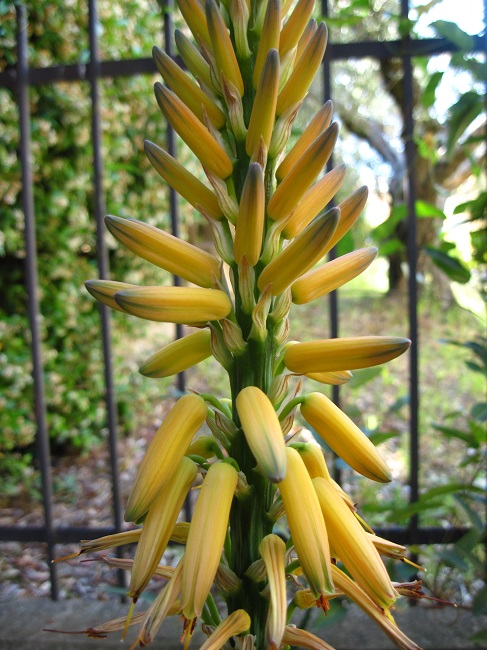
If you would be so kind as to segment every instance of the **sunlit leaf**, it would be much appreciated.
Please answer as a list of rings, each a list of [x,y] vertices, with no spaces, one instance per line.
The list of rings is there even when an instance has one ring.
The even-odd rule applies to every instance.
[[[430,108],[434,103],[436,99],[436,90],[442,78],[444,73],[442,71],[438,71],[432,74],[422,94],[421,101],[425,108]]]
[[[434,263],[439,268],[452,280],[465,285],[470,279],[471,275],[469,270],[464,265],[461,261],[456,258],[449,255],[445,252],[439,249],[428,246],[424,249]]]

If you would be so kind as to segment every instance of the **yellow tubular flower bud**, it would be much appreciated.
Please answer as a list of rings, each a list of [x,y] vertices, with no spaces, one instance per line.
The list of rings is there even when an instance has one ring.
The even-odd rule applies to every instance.
[[[145,141],[144,146],[147,157],[158,174],[195,208],[199,210],[203,210],[206,214],[214,219],[219,220],[223,218],[222,210],[214,193],[193,175],[185,169],[183,165],[176,160],[165,151],[151,142]]]
[[[282,539],[276,535],[271,534],[264,537],[260,543],[259,547],[259,551],[266,567],[270,596],[270,602],[266,627],[266,647],[270,650],[279,650],[286,625],[287,606],[286,587],[285,566],[286,546]]]
[[[296,627],[292,625],[287,625],[283,637],[283,644],[294,647],[307,648],[310,650],[334,650],[334,648],[318,637],[307,631]]]
[[[280,183],[286,176],[312,143],[330,126],[333,113],[333,105],[331,101],[327,101],[310,121],[297,141],[286,156],[282,161],[276,171],[276,178]]]
[[[246,0],[230,0],[230,6],[229,11],[234,30],[234,34],[236,50],[237,55],[242,59],[249,59],[251,55],[251,51],[249,47],[247,33],[250,14],[249,13],[249,8]]]
[[[217,462],[210,467],[204,480],[196,503],[186,546],[185,560],[183,568],[181,601],[182,605],[182,612],[186,619],[192,620],[200,616],[218,568],[228,525],[228,521],[231,504],[238,480],[238,474],[234,467],[224,462]]]
[[[209,131],[206,126],[202,124],[192,111],[171,91],[159,83],[155,83],[155,94],[158,104],[166,118],[200,161],[202,165],[212,171],[221,178],[226,178],[233,172],[233,165],[226,152]]]
[[[342,385],[348,382],[352,377],[352,373],[346,369],[345,371],[326,372],[318,373],[307,373],[305,376],[313,380],[324,384],[331,385]]]
[[[339,211],[335,208],[318,217],[275,258],[263,269],[258,281],[258,287],[262,290],[270,284],[272,295],[278,295],[287,289],[294,281],[318,262],[323,255],[323,249],[334,232],[339,216]]]
[[[301,200],[292,213],[285,221],[283,232],[284,237],[288,239],[292,239],[300,233],[330,201],[341,186],[344,180],[346,172],[346,165],[340,165],[332,170],[314,184],[304,195]],[[327,245],[327,251],[331,247]]]
[[[211,41],[208,29],[204,6],[200,0],[177,0],[177,4],[183,17],[185,22],[197,40],[200,38],[208,45],[210,45]]]
[[[141,287],[136,289],[119,291],[115,296],[115,300],[124,311],[140,318],[160,322],[171,322],[185,324],[197,324],[220,319],[228,315],[231,310],[231,304],[227,294],[220,290],[204,289],[184,287],[156,287]]]
[[[345,284],[356,277],[368,268],[377,255],[378,249],[374,247],[357,250],[333,260],[319,268],[311,271],[307,273],[296,281],[291,287],[293,302],[297,304],[304,304],[314,300],[332,291]]]
[[[90,280],[85,282],[85,286],[89,293],[96,299],[111,308],[121,312],[126,313],[122,307],[116,303],[114,296],[120,290],[137,288],[137,285],[108,280]]]
[[[319,500],[329,537],[341,560],[356,581],[378,606],[387,609],[395,602],[397,596],[382,559],[360,524],[329,480],[322,478],[314,478],[313,483]]]
[[[146,377],[159,378],[168,377],[179,373],[199,363],[212,355],[210,342],[211,336],[209,329],[201,329],[186,336],[168,345],[153,355],[139,368],[139,372]]]
[[[207,406],[201,397],[194,395],[186,395],[179,400],[171,410],[153,438],[139,467],[131,493],[129,497],[125,512],[125,521],[137,521],[147,512],[153,500],[164,486],[171,480],[193,437],[205,420],[208,414]]]
[[[129,250],[143,259],[167,271],[199,286],[208,287],[214,286],[216,280],[220,275],[220,262],[217,258],[203,250],[149,224],[130,218],[123,218],[109,215],[105,217],[105,224],[112,235]]]
[[[189,532],[190,524],[187,522],[177,522],[174,527],[170,537],[170,541],[181,544],[186,544],[187,539]]]
[[[265,61],[254,101],[247,134],[246,143],[246,151],[249,156],[253,155],[259,146],[261,137],[267,149],[269,148],[274,125],[278,89],[279,73],[279,56],[277,50],[271,49],[268,54]]]
[[[239,142],[243,142],[246,138],[247,134],[247,129],[245,123],[242,99],[235,86],[222,75],[222,89],[224,97],[228,110],[228,114],[231,127],[236,140]]]
[[[300,374],[366,368],[381,364],[391,360],[406,352],[410,345],[410,341],[406,338],[379,336],[356,337],[319,340],[303,343],[298,343],[286,349],[284,363],[290,371]]]
[[[327,39],[327,29],[324,23],[321,23],[313,36],[310,40],[307,50],[297,63],[282,90],[278,98],[276,112],[279,117],[288,107],[304,98],[311,84],[322,61],[326,47]]]
[[[298,101],[298,103],[291,105],[277,120],[273,130],[268,154],[271,159],[275,159],[283,150],[287,144],[291,133],[292,126],[300,108],[302,103]]]
[[[177,95],[200,120],[203,124],[205,120],[204,113],[206,112],[210,120],[217,129],[222,129],[226,123],[226,118],[225,114],[221,109],[164,51],[157,47],[154,47],[152,53],[157,68],[167,84],[172,88]]]
[[[211,78],[210,66],[199,51],[187,37],[179,29],[175,29],[175,40],[176,46],[186,67],[197,80],[209,89],[214,90]]]
[[[295,61],[297,62],[305,53],[309,45],[311,39],[315,33],[318,27],[317,21],[313,17],[308,23],[296,47]]]
[[[279,44],[281,17],[281,4],[280,0],[268,0],[266,12],[261,36],[259,43],[253,74],[253,85],[256,90],[258,87],[262,72],[268,53],[272,49],[278,49]]]
[[[292,13],[283,27],[281,31],[279,46],[279,53],[280,57],[284,56],[287,52],[291,50],[296,46],[304,31],[310,18],[315,5],[314,0],[299,0],[296,5]]]
[[[171,534],[185,499],[198,471],[197,465],[187,457],[183,457],[180,461],[172,478],[156,496],[149,507],[135,555],[128,592],[128,596],[136,601],[148,584],[156,569],[170,539]]]
[[[323,440],[351,467],[359,473],[373,480],[381,482],[387,482],[391,481],[391,475],[383,458],[367,437],[334,403],[321,393],[311,393],[305,397],[300,407],[302,416]]]
[[[240,70],[228,31],[215,0],[206,0],[205,13],[214,56],[217,68],[217,75],[224,74],[226,78],[232,82],[242,97],[244,93],[244,85]]]
[[[334,247],[337,242],[347,233],[357,220],[365,205],[368,194],[368,188],[364,186],[357,190],[343,201],[337,206],[340,210],[340,220],[334,235],[329,243],[329,250]]]
[[[330,479],[330,475],[326,464],[322,449],[315,443],[295,443],[290,445],[297,450],[301,457],[312,480],[313,478],[320,477]]]
[[[207,459],[215,457],[217,448],[219,453],[218,445],[214,437],[210,435],[198,435],[191,443],[185,453],[188,456],[193,455],[200,456]]]
[[[240,635],[249,629],[251,624],[251,619],[245,610],[240,609],[233,612],[223,621],[219,624],[200,648],[200,650],[220,650],[232,636]]]
[[[336,587],[355,602],[366,614],[380,626],[388,637],[393,641],[395,645],[403,650],[422,650],[401,631],[394,621],[389,611],[384,611],[378,607],[359,585],[354,582],[351,578],[337,567],[333,564],[332,569],[333,577]]]
[[[271,219],[278,220],[288,215],[297,205],[323,168],[331,155],[338,135],[338,125],[334,122],[309,146],[278,187],[270,199],[268,206],[268,214]]]
[[[276,483],[283,480],[286,474],[286,455],[284,439],[278,417],[271,402],[265,393],[255,386],[249,386],[240,391],[236,399],[236,407],[247,442],[257,462],[259,468],[269,481]]]
[[[287,462],[287,470],[286,477],[279,486],[287,517],[292,540],[302,568],[311,589],[317,599],[335,592],[331,575],[331,563],[327,532],[318,499],[305,465],[297,451],[291,448],[286,448]]]
[[[265,199],[264,176],[262,168],[258,163],[252,163],[249,167],[241,196],[236,228],[234,244],[234,258],[239,265],[244,255],[250,265],[255,266],[261,254],[265,212]]]

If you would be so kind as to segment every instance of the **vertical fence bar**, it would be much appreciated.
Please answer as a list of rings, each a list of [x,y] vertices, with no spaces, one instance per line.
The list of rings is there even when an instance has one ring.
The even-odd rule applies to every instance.
[[[97,36],[97,13],[96,0],[88,0],[88,19],[90,55],[90,62],[88,70],[88,77],[90,85],[91,109],[91,130],[93,147],[94,195],[94,207],[96,222],[97,256],[98,269],[100,278],[107,279],[109,272],[108,258],[104,232],[104,225],[105,203],[103,184],[102,136],[98,79],[99,75],[98,41]],[[104,365],[105,395],[107,413],[108,439],[110,463],[114,527],[119,531],[122,526],[122,516],[118,466],[117,433],[118,426],[113,371],[113,360],[111,340],[111,326],[109,309],[105,305],[99,304],[100,311]],[[125,583],[125,572],[119,571],[119,579],[122,587]]]
[[[325,53],[322,66],[323,82],[323,101],[332,100],[331,65],[331,48],[329,43]],[[338,338],[339,334],[339,315],[338,292],[335,290],[329,293],[330,321],[330,338]],[[338,406],[340,406],[340,389],[338,385],[332,385],[332,400]],[[340,484],[342,472],[336,462],[333,467],[333,478]],[[329,16],[329,9],[328,0],[322,0],[322,14],[325,19]],[[336,246],[329,251],[329,260],[336,259]],[[327,164],[327,172],[333,168],[333,154]],[[335,461],[339,457],[334,454]]]
[[[36,435],[36,442],[42,481],[42,494],[45,528],[45,539],[47,546],[51,586],[51,598],[57,601],[59,593],[56,569],[53,563],[55,538],[54,534],[52,508],[52,487],[49,436],[48,432],[44,380],[44,374],[40,328],[41,318],[38,287],[37,256],[37,246],[35,226],[35,215],[33,191],[29,86],[28,45],[27,16],[26,9],[22,4],[16,4],[18,30],[17,53],[18,57],[17,72],[17,86],[19,113],[20,141],[20,152],[22,176],[22,199],[25,221],[25,244],[26,248],[25,269],[28,301],[27,305],[31,336],[31,346],[33,369],[34,395],[34,405],[37,428]]]
[[[165,0],[164,5],[164,44],[165,50],[168,56],[173,57],[172,39],[173,27],[172,13],[174,9],[174,4],[173,0]],[[180,224],[178,200],[177,194],[173,187],[169,186],[170,213],[171,225],[171,232],[175,237],[179,237],[180,233]],[[175,137],[174,130],[171,125],[167,122],[166,131],[166,144],[168,153],[175,158],[177,157]],[[177,376],[176,384],[178,389],[181,393],[185,391],[185,374],[183,370]],[[181,324],[176,324],[175,329],[176,339],[182,338],[183,334],[183,328]],[[181,280],[178,276],[174,276],[173,281],[175,286],[181,286]]]
[[[417,270],[417,235],[416,212],[416,181],[414,173],[414,166],[416,155],[416,150],[413,138],[414,134],[413,97],[413,68],[411,55],[405,53],[402,57],[404,101],[403,109],[405,150],[407,174],[406,199],[408,210],[408,227],[407,256],[409,273],[408,278],[408,316],[411,345],[409,357],[410,370],[409,383],[410,443],[409,449],[410,459],[410,474],[409,479],[411,503],[417,501],[419,496],[419,378],[418,355],[418,325],[417,302],[418,298],[416,274]],[[419,523],[419,518],[417,514],[411,517],[409,524],[411,544],[416,543]],[[401,0],[401,15],[404,19],[408,19],[409,13],[409,0]],[[404,41],[406,48],[410,39],[406,35]]]

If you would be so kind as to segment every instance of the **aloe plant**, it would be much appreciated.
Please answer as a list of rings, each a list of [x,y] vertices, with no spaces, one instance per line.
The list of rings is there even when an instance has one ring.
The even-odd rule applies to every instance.
[[[187,286],[142,287],[104,280],[85,283],[95,298],[113,308],[140,318],[188,325],[195,330],[151,356],[140,370],[149,377],[169,377],[213,355],[228,375],[231,393],[226,396],[192,394],[180,397],[155,435],[138,470],[126,509],[126,520],[142,527],[82,544],[81,554],[129,543],[137,544],[134,561],[105,558],[110,565],[131,569],[129,595],[135,603],[154,574],[168,579],[147,611],[112,621],[89,631],[93,636],[139,624],[134,648],[151,644],[166,616],[182,615],[182,643],[188,648],[197,622],[208,636],[204,650],[226,647],[279,649],[293,645],[312,648],[330,648],[323,640],[289,622],[294,609],[316,607],[326,612],[337,591],[357,602],[401,648],[418,648],[395,625],[390,608],[400,595],[419,595],[419,589],[391,583],[380,554],[406,561],[406,549],[372,535],[350,498],[331,478],[321,448],[295,435],[294,416],[299,407],[303,418],[355,471],[382,483],[391,479],[385,462],[374,446],[343,412],[321,393],[300,393],[308,376],[326,385],[345,383],[356,369],[384,363],[407,351],[409,340],[393,337],[362,337],[289,343],[289,312],[292,306],[317,299],[358,275],[369,266],[378,251],[366,248],[325,264],[322,259],[359,218],[368,193],[362,187],[335,207],[328,207],[346,176],[343,164],[321,176],[339,134],[329,101],[316,113],[292,148],[287,147],[292,125],[322,60],[327,40],[327,26],[312,19],[313,1],[249,0],[178,0],[178,6],[193,37],[177,30],[176,42],[189,75],[161,50],[154,48],[154,60],[168,87],[157,82],[154,95],[165,117],[200,162],[209,183],[203,183],[155,143],[146,143],[147,155],[159,175],[207,219],[215,234],[212,254],[137,220],[107,217],[107,225],[113,236],[137,255],[187,281]],[[202,481],[191,522],[177,522],[179,508],[198,475]],[[185,545],[176,568],[158,564],[169,540]],[[275,524],[286,515],[290,534],[284,542],[274,531]],[[205,420],[210,433],[200,433]]]

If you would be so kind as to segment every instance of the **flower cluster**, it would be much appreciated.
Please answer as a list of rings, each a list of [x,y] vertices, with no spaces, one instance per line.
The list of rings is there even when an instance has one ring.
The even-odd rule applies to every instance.
[[[174,34],[179,53],[191,77],[160,49],[154,48],[154,61],[166,84],[155,83],[155,97],[166,119],[198,159],[208,182],[203,182],[157,145],[147,141],[146,153],[158,174],[208,220],[214,235],[213,254],[140,221],[109,216],[105,224],[116,239],[135,254],[186,281],[185,286],[139,286],[104,280],[86,282],[89,292],[106,305],[139,318],[188,325],[195,330],[151,356],[139,370],[149,377],[169,377],[213,356],[229,375],[231,398],[193,394],[181,396],[156,433],[137,472],[124,515],[141,528],[84,543],[80,552],[97,551],[128,543],[137,543],[133,561],[104,557],[110,565],[132,569],[128,595],[135,603],[154,575],[168,580],[147,611],[86,631],[93,636],[140,623],[135,647],[150,644],[167,615],[183,615],[183,641],[186,648],[198,619],[208,635],[204,650],[230,647],[278,649],[290,645],[312,648],[330,648],[324,641],[288,623],[294,608],[320,607],[325,613],[335,595],[347,595],[369,614],[401,648],[417,648],[395,625],[390,609],[405,588],[391,582],[380,554],[405,560],[405,549],[374,536],[357,514],[353,502],[330,477],[321,448],[294,436],[294,418],[298,407],[303,420],[355,471],[379,483],[391,480],[385,461],[361,430],[323,393],[300,394],[306,376],[325,385],[347,383],[353,370],[384,363],[407,351],[409,340],[392,337],[365,337],[289,342],[289,308],[321,298],[363,272],[375,258],[376,248],[365,248],[323,264],[323,258],[355,223],[366,201],[367,189],[361,188],[334,207],[327,208],[346,177],[343,164],[322,175],[339,133],[329,101],[316,113],[292,147],[287,147],[292,125],[324,56],[327,27],[313,19],[314,0],[205,0],[177,0],[189,31]],[[198,476],[201,483],[191,523],[178,522],[179,510]],[[176,568],[158,564],[170,540],[184,545],[184,552]],[[286,542],[274,532],[275,524],[285,515],[290,533]],[[217,607],[212,592],[213,584],[219,595]]]

